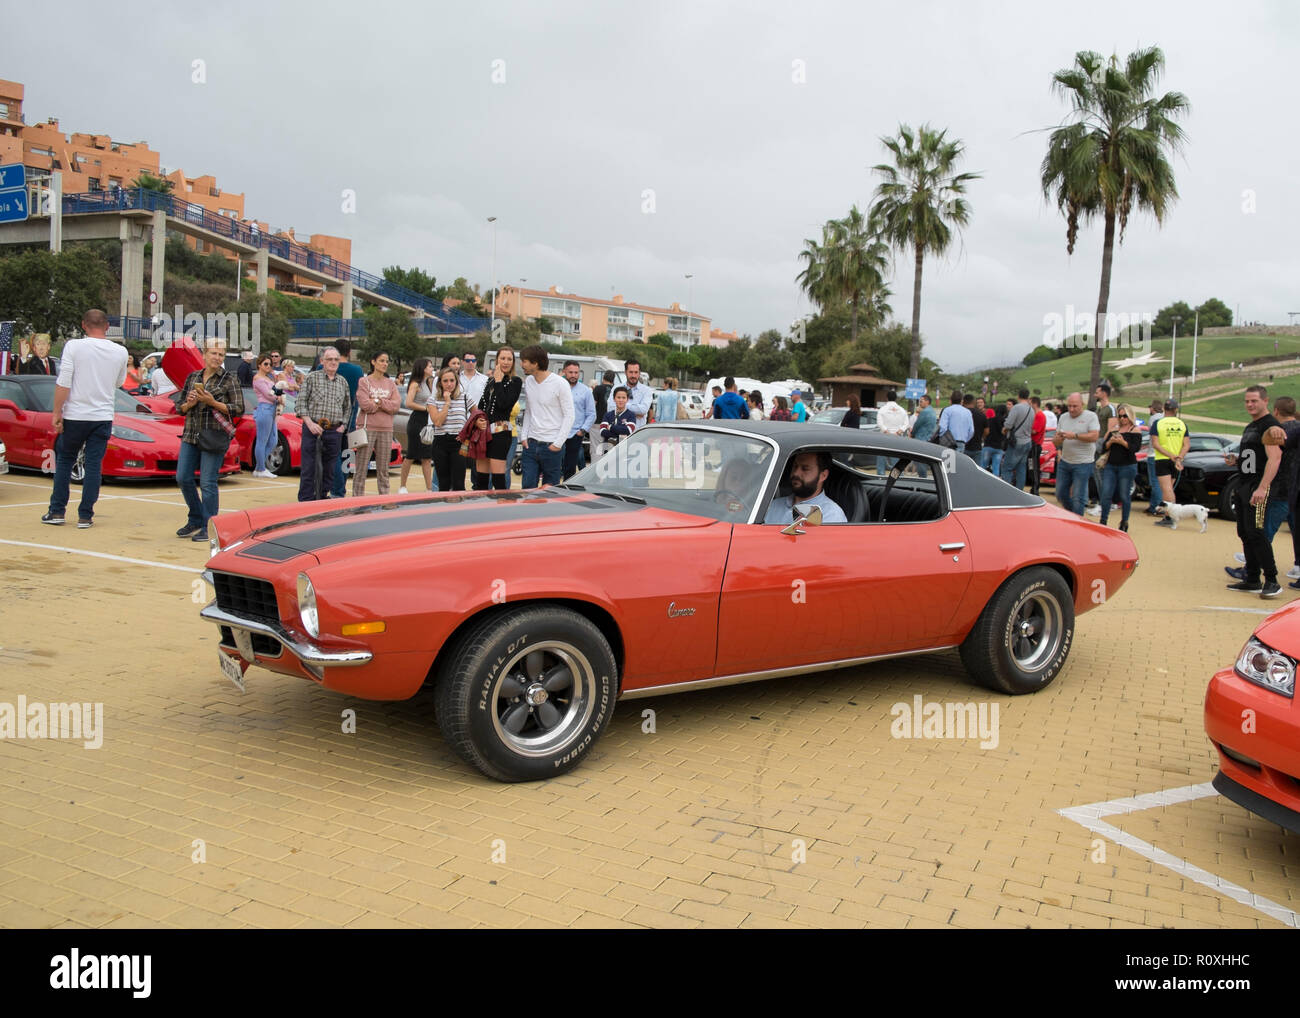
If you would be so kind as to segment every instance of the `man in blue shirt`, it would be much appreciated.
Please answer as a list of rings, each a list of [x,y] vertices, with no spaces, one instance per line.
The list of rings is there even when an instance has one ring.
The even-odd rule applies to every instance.
[[[770,524],[789,525],[795,521],[797,515],[804,515],[813,505],[822,509],[822,523],[847,523],[847,518],[841,507],[824,493],[823,488],[831,467],[831,455],[825,452],[804,452],[796,455],[791,465],[789,476],[792,495],[773,498],[763,522]]]
[[[634,359],[625,360],[626,387],[628,391],[628,409],[633,411],[637,419],[637,427],[643,427],[646,423],[651,407],[653,395],[651,388],[641,379],[641,367],[638,361]]]
[[[795,421],[802,423],[807,421],[807,408],[802,400],[800,390],[796,389],[791,392],[791,396],[792,404],[791,408]]]
[[[577,361],[569,360],[564,364],[563,373],[570,386],[574,407],[574,429],[564,445],[563,478],[566,480],[574,475],[583,465],[583,446],[595,422],[596,412],[594,396],[591,389],[581,381],[581,368]]]
[[[749,409],[747,403],[736,391],[736,383],[734,377],[727,376],[724,380],[725,392],[714,401],[713,408],[713,419],[736,419],[745,420],[749,419]]]
[[[950,405],[942,411],[939,421],[939,432],[941,436],[946,431],[956,443],[956,452],[964,452],[966,443],[973,438],[974,426],[970,411],[962,405],[962,394],[955,389],[950,395]]]

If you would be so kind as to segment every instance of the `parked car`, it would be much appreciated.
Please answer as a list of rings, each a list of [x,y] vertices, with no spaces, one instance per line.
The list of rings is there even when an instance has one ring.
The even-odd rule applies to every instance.
[[[808,423],[826,425],[839,426],[848,410],[847,406],[842,407],[828,407],[813,413],[809,418]],[[879,431],[877,420],[878,409],[863,407],[861,411],[860,431]]]
[[[938,446],[866,432],[783,423],[724,420],[655,425],[638,431],[565,484],[533,490],[372,497],[350,500],[345,507],[293,504],[223,513],[216,519],[207,576],[217,594],[200,616],[220,629],[220,671],[242,688],[250,664],[313,682],[323,688],[373,700],[405,700],[430,683],[438,722],[453,750],[487,775],[507,782],[560,775],[587,757],[619,701],[862,664],[881,658],[955,648],[974,679],[1006,695],[1038,691],[1059,675],[1073,644],[1075,615],[1095,607],[1098,588],[1112,601],[1138,561],[1129,535],[1087,522],[1003,483],[961,456],[946,467]],[[799,453],[821,454],[829,461],[825,491],[848,517],[845,525],[818,525],[820,517],[765,523],[770,504],[789,494],[790,466]],[[897,460],[898,470],[875,474],[877,454]],[[928,477],[900,476],[912,462],[929,466]],[[515,538],[527,530],[526,555]]]
[[[1235,521],[1237,517],[1237,467],[1228,465],[1226,457],[1236,453],[1240,437],[1206,433],[1189,433],[1189,451],[1184,460],[1184,469],[1175,481],[1174,494],[1179,504],[1199,504],[1219,513],[1226,520]],[[1139,471],[1136,483],[1135,496],[1150,501],[1150,485],[1145,469]],[[1149,437],[1144,443],[1144,449],[1149,448]]]
[[[1263,620],[1246,643],[1233,666],[1220,670],[1209,680],[1203,717],[1206,731],[1218,754],[1219,770],[1212,784],[1222,795],[1246,809],[1292,832],[1300,833],[1300,713],[1295,698],[1296,667],[1300,656],[1300,601],[1290,603]]]
[[[139,398],[118,389],[112,433],[102,465],[102,473],[105,478],[140,479],[175,477],[183,424],[153,415]],[[0,438],[4,439],[9,463],[16,467],[52,472],[54,465],[54,444],[57,434],[53,426],[54,376],[0,376]],[[232,442],[220,470],[220,474],[239,473],[238,451]],[[79,484],[84,478],[84,458],[82,454],[73,466],[72,480]]]

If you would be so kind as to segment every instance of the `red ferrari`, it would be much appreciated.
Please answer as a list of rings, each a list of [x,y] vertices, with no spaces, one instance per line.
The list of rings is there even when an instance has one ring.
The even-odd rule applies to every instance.
[[[1220,768],[1212,783],[1222,795],[1246,809],[1290,831],[1300,833],[1300,712],[1295,699],[1296,668],[1300,655],[1300,600],[1278,610],[1263,621],[1246,643],[1233,666],[1217,672],[1210,680],[1205,701],[1205,728],[1219,755]]]
[[[1041,690],[1062,671],[1074,638],[1074,617],[1114,595],[1132,573],[1138,558],[1129,536],[1057,509],[929,443],[814,425],[702,420],[642,428],[564,484],[527,491],[388,496],[223,513],[216,521],[207,576],[217,596],[200,614],[220,629],[220,668],[241,689],[250,664],[368,700],[400,700],[432,683],[438,721],[450,745],[467,761],[500,781],[534,780],[563,773],[580,762],[599,738],[617,701],[852,666],[882,658],[956,648],[974,679],[1004,694]],[[806,472],[822,482],[825,510],[792,501],[793,490],[808,494]],[[874,472],[878,453],[893,463],[886,474]],[[912,463],[929,468],[924,477],[905,473]]]
[[[103,476],[122,479],[145,479],[175,477],[182,429],[181,422],[154,417],[138,397],[119,390],[113,428],[103,462]],[[0,379],[0,437],[6,445],[10,465],[53,473],[55,433],[53,425],[54,376],[5,376]],[[240,469],[238,453],[231,445],[221,467],[221,474],[238,473]],[[80,456],[73,468],[72,481],[79,483],[84,477],[84,464]]]

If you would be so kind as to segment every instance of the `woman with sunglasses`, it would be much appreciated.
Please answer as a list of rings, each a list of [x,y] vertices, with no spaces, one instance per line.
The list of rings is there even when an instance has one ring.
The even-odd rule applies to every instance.
[[[1137,454],[1141,446],[1141,434],[1135,424],[1133,410],[1126,404],[1120,404],[1109,422],[1103,450],[1107,455],[1107,463],[1103,470],[1100,496],[1101,512],[1100,523],[1106,526],[1113,499],[1118,495],[1122,513],[1119,530],[1127,532],[1134,484],[1137,471]]]

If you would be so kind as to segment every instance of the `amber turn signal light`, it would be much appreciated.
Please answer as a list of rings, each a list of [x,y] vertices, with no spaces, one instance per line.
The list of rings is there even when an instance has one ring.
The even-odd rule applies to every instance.
[[[382,621],[369,621],[360,623],[344,624],[341,628],[341,635],[348,636],[378,634],[386,632],[386,623]]]

